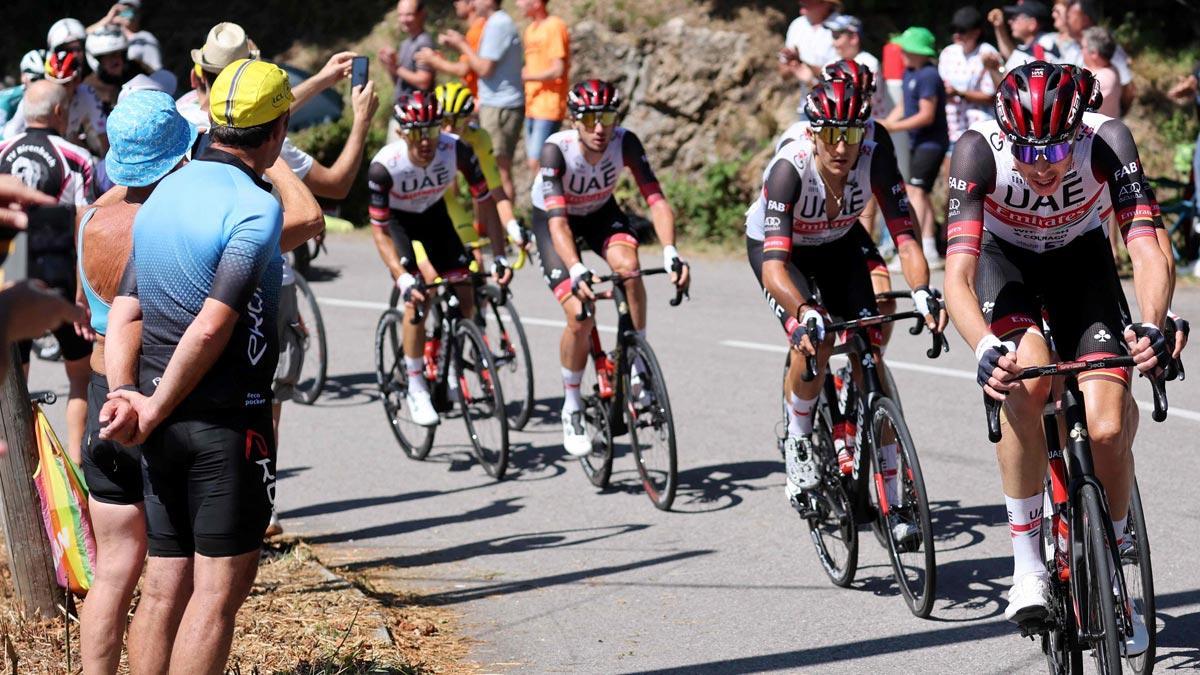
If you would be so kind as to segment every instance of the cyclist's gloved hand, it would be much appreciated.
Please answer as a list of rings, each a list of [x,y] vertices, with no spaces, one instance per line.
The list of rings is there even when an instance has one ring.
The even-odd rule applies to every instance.
[[[1173,346],[1172,357],[1178,359],[1190,336],[1190,323],[1168,308],[1167,314],[1168,318],[1174,323],[1175,331],[1175,343]]]
[[[580,296],[585,300],[590,300],[594,298],[590,287],[594,280],[594,272],[581,262],[576,262],[569,270],[572,293]]]
[[[1005,355],[1016,352],[1016,344],[1009,341],[1002,341],[994,335],[988,334],[976,345],[975,352],[978,361],[977,374],[977,382],[982,387],[994,398],[1001,401],[1005,396],[1015,385],[997,377],[995,371],[999,370],[1011,372],[1011,370],[1001,365],[1001,360]],[[999,397],[995,396],[992,392],[999,393]]]
[[[505,256],[496,256],[493,261],[493,275],[500,286],[507,286],[512,277],[511,267]]]
[[[424,300],[423,294],[424,284],[412,274],[406,272],[398,277],[395,283],[396,287],[400,290],[403,301],[407,303],[415,301],[419,302]]]
[[[673,245],[665,245],[663,249],[664,268],[671,272],[671,281],[678,289],[687,289],[690,282],[690,270],[688,264],[679,255],[677,248]]]
[[[1125,338],[1133,355],[1139,371],[1144,374],[1158,371],[1166,365],[1170,357],[1173,345],[1168,345],[1166,338],[1162,330],[1153,324],[1144,322],[1139,324],[1132,324],[1125,329]],[[1147,347],[1139,349],[1138,346],[1143,338],[1147,339],[1149,343]]]
[[[807,336],[813,345],[824,340],[825,336],[825,324],[824,317],[817,308],[810,307],[799,316],[798,324],[792,327],[789,333],[789,337],[793,346],[800,347],[803,343],[803,339]],[[811,319],[815,324],[815,330],[810,332],[808,326]]]
[[[524,229],[516,219],[510,219],[505,225],[506,232],[510,240],[517,246],[524,246],[527,240]]]

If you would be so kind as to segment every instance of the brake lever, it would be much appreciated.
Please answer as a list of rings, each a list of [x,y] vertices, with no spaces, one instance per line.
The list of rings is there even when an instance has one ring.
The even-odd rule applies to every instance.
[[[805,356],[805,368],[801,374],[802,381],[806,382],[810,382],[815,379],[817,367],[816,364],[816,352],[819,347],[819,342],[815,336],[817,321],[815,318],[810,318],[806,324],[806,333],[813,347],[814,353]]]

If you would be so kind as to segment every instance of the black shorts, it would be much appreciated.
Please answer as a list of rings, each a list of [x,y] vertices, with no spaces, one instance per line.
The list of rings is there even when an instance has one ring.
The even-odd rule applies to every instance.
[[[420,241],[429,261],[440,277],[450,281],[466,278],[469,272],[470,259],[448,213],[444,200],[440,200],[422,213],[415,213],[393,210],[389,231],[395,242],[399,230],[411,241]]]
[[[65,323],[51,331],[58,343],[64,360],[72,361],[88,357],[92,354],[92,343],[81,337],[75,332],[74,325],[70,323]],[[21,364],[28,364],[31,358],[32,340],[26,340],[18,342]],[[55,288],[57,292],[65,298],[69,299],[74,297],[74,290],[69,293],[64,290]]]
[[[608,247],[615,245],[629,246],[636,249],[638,245],[636,232],[626,215],[613,199],[609,198],[600,209],[590,214],[579,216],[567,216],[569,226],[577,241],[581,239],[591,250],[604,257]],[[560,302],[571,293],[571,282],[567,267],[555,250],[549,228],[548,212],[534,207],[531,214],[532,230],[537,246],[543,277]]]
[[[1098,227],[1061,248],[1041,253],[1035,253],[1000,240],[989,232],[984,231],[976,275],[975,286],[984,317],[990,324],[992,333],[1003,340],[1019,340],[1028,329],[1041,333],[1043,312],[1052,333],[1056,353],[1064,360],[1088,359],[1104,355],[1121,355],[1126,353],[1122,336],[1128,313],[1107,237]],[[1128,373],[1120,368],[1109,374],[1125,373],[1121,378],[1128,382]],[[1094,371],[1085,377],[1110,371]]]
[[[143,481],[140,448],[126,446],[99,438],[100,425],[98,419],[101,409],[106,402],[109,391],[105,376],[92,372],[87,392],[87,414],[82,455],[82,469],[91,497],[100,502],[121,505],[140,504],[143,500]]]
[[[848,234],[834,241],[818,246],[793,246],[788,266],[790,280],[802,294],[817,301],[834,319],[847,320],[878,314],[878,309],[866,257],[859,236]],[[748,259],[753,272],[771,309],[786,331],[789,317],[782,307],[764,286],[762,280],[763,242],[747,237],[746,242]],[[868,329],[868,337],[874,346],[882,345],[882,332],[877,326]],[[863,229],[857,226],[851,231]],[[863,236],[869,240],[864,230]]]
[[[167,420],[149,436],[142,448],[149,555],[159,557],[186,557],[196,553],[211,557],[230,557],[259,550],[274,502],[276,449],[270,407],[262,406],[251,409],[222,410],[177,415]]]
[[[932,191],[937,179],[942,164],[946,154],[946,147],[939,145],[926,143],[917,146],[912,149],[910,157],[910,177],[908,183],[913,186],[921,188],[927,193]]]
[[[887,275],[887,264],[877,247],[870,234],[860,223],[856,223],[845,236],[859,248],[863,255],[866,266],[869,273],[874,273],[881,270]]]

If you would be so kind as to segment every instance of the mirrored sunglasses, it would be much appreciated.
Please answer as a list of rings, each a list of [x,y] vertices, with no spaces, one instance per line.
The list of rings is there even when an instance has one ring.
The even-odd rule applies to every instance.
[[[617,113],[614,111],[589,111],[579,114],[575,119],[582,123],[585,127],[592,128],[597,124],[604,126],[611,126],[615,124]]]
[[[825,143],[831,145],[835,145],[839,142],[844,140],[847,144],[857,144],[862,142],[866,131],[865,127],[857,126],[840,127],[836,126],[828,126],[824,127],[813,127],[814,134]]]
[[[404,134],[407,140],[413,142],[417,142],[421,140],[433,140],[437,139],[442,130],[437,126],[424,126],[420,127],[412,127],[404,130]]]
[[[1044,157],[1049,164],[1056,164],[1067,159],[1071,155],[1072,144],[1069,140],[1064,142],[1045,145],[1029,145],[1015,143],[1011,144],[1011,151],[1015,159],[1024,164],[1036,164],[1038,157]]]

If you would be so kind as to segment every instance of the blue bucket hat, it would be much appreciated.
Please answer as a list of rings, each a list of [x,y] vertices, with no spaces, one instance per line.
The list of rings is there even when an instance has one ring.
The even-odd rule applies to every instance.
[[[161,91],[139,90],[128,93],[113,109],[107,121],[107,131],[110,147],[106,157],[106,172],[115,184],[128,187],[143,187],[152,184],[166,176],[181,160],[195,141],[197,134],[196,128],[180,115],[171,96]]]

